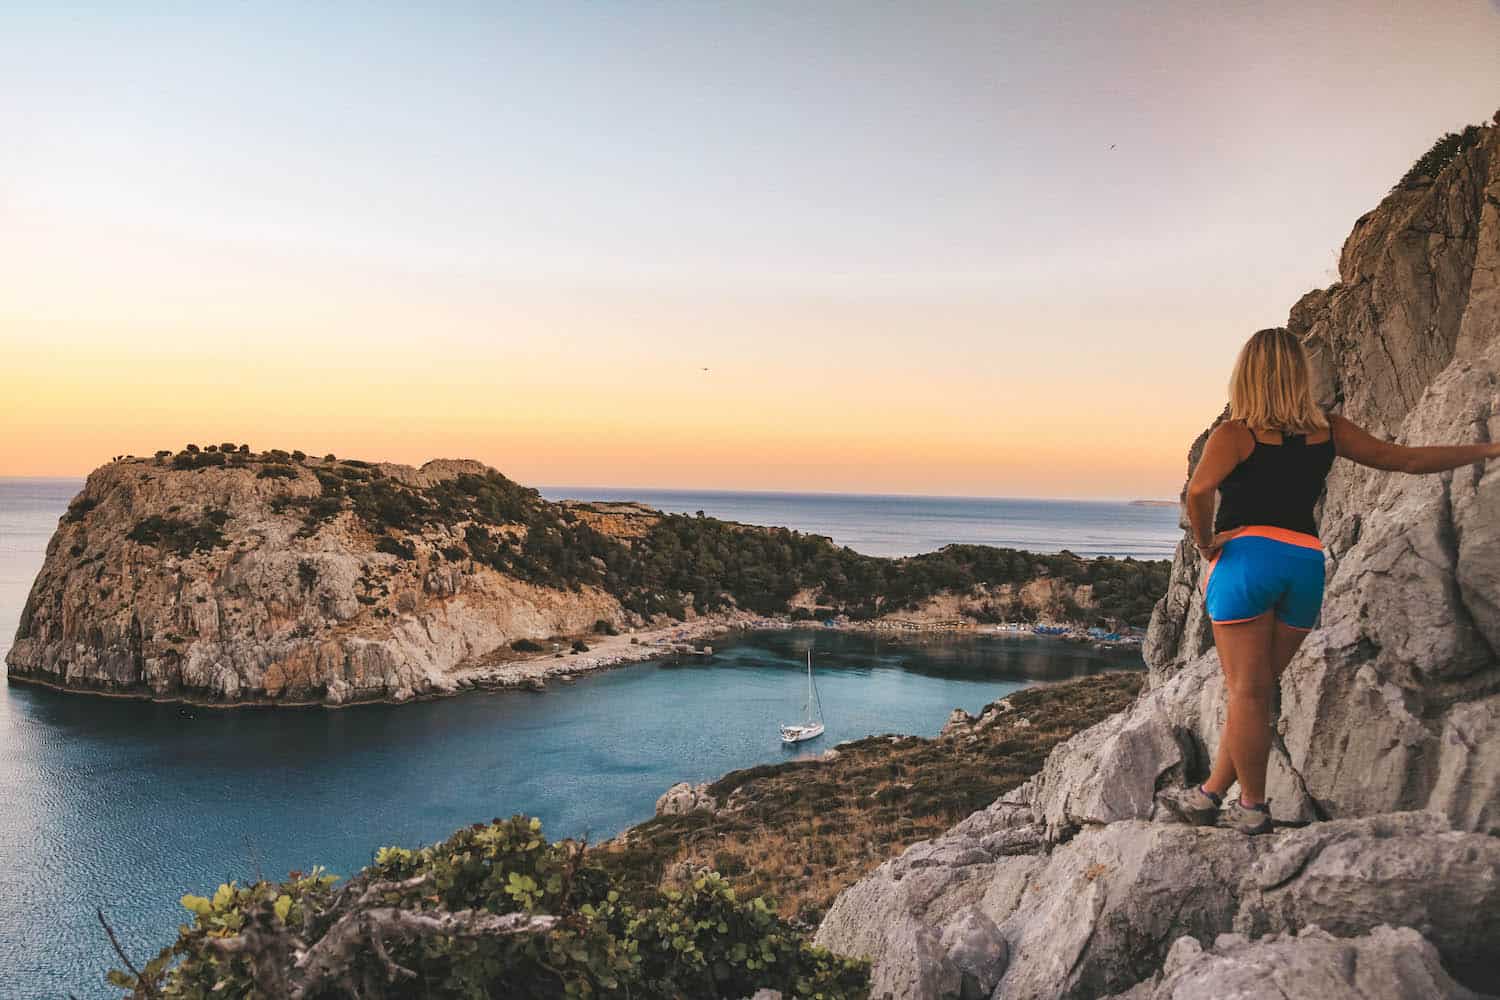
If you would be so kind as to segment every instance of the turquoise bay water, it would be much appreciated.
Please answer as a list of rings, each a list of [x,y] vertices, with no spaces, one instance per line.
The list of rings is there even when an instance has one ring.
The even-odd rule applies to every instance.
[[[318,863],[351,874],[381,845],[431,843],[469,822],[523,811],[541,817],[549,835],[603,838],[651,815],[656,797],[675,781],[712,779],[732,769],[814,753],[845,739],[883,731],[935,735],[952,707],[977,708],[1027,683],[1140,666],[1135,652],[1101,652],[1045,639],[970,637],[904,644],[860,634],[807,630],[748,633],[725,645],[710,665],[641,664],[588,676],[541,694],[492,692],[404,706],[364,706],[340,711],[247,709],[218,712],[66,694],[17,684],[0,688],[0,987],[5,997],[109,996],[100,976],[113,959],[92,911],[102,905],[132,953],[143,958],[165,943],[184,916],[176,899],[232,878],[274,877]],[[0,481],[0,651],[9,647],[25,596],[54,526],[78,482]],[[793,751],[780,746],[775,727],[800,711],[807,648],[814,648],[828,734]],[[1053,540],[1066,538],[1067,516],[1053,519]]]

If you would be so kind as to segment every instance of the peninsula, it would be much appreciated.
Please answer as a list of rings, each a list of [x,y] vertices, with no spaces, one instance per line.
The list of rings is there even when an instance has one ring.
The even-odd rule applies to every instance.
[[[681,632],[689,639],[766,616],[827,619],[1059,620],[1144,626],[1166,586],[1169,564],[959,545],[900,560],[862,555],[820,536],[658,511],[636,503],[549,501],[477,461],[435,460],[418,468],[224,443],[117,459],[94,471],[59,523],[23,613],[7,664],[10,678],[74,690],[209,703],[339,704],[433,696],[474,687],[533,683],[551,670],[555,649],[567,658],[555,668],[569,673],[651,654],[647,640]],[[607,655],[580,656],[601,640],[612,648]],[[621,632],[644,641],[633,649]]]

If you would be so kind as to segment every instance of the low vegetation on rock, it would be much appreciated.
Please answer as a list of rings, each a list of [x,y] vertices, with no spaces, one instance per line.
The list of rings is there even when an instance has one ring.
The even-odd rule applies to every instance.
[[[135,1000],[268,997],[318,1000],[356,996],[371,1000],[512,997],[689,998],[746,996],[764,987],[811,1000],[853,1000],[867,995],[867,965],[811,947],[763,898],[742,898],[725,880],[709,871],[643,905],[624,898],[584,845],[571,841],[547,842],[536,819],[520,816],[462,829],[442,844],[418,850],[384,848],[369,867],[341,886],[325,872],[293,873],[284,883],[223,884],[210,897],[185,895],[181,903],[193,915],[174,943],[137,971],[114,970],[108,980]]]
[[[782,915],[813,926],[843,889],[915,841],[936,835],[1036,774],[1054,746],[1129,705],[1142,686],[1142,674],[1121,672],[1025,689],[987,707],[974,722],[950,726],[940,738],[874,736],[838,746],[836,759],[795,761],[734,771],[707,787],[717,808],[657,817],[631,829],[625,837],[599,848],[601,866],[616,874],[617,884],[633,898],[648,898],[705,868],[716,870],[744,895],[775,895]]]
[[[1423,182],[1429,182],[1437,178],[1440,173],[1463,152],[1476,146],[1483,135],[1483,128],[1471,124],[1461,131],[1443,134],[1413,165],[1396,185],[1396,189],[1411,189]]]

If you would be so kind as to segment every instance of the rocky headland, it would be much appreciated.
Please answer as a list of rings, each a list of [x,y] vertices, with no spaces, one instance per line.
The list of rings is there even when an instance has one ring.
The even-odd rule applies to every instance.
[[[214,703],[341,704],[426,697],[477,687],[532,686],[548,678],[661,655],[661,643],[689,644],[769,615],[810,620],[838,616],[869,624],[885,618],[1063,618],[1144,624],[1167,582],[1167,563],[1036,554],[977,546],[957,546],[902,560],[865,556],[814,535],[659,512],[635,503],[550,502],[477,461],[438,460],[413,468],[225,444],[118,459],[94,471],[61,519],[21,617],[7,664],[9,678],[92,692]]]

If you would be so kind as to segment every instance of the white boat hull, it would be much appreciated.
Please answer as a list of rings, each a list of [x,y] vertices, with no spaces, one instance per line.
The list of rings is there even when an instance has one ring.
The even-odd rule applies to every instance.
[[[782,726],[781,735],[783,743],[791,744],[810,740],[822,735],[825,730],[824,725],[820,722],[809,725],[791,726]]]

